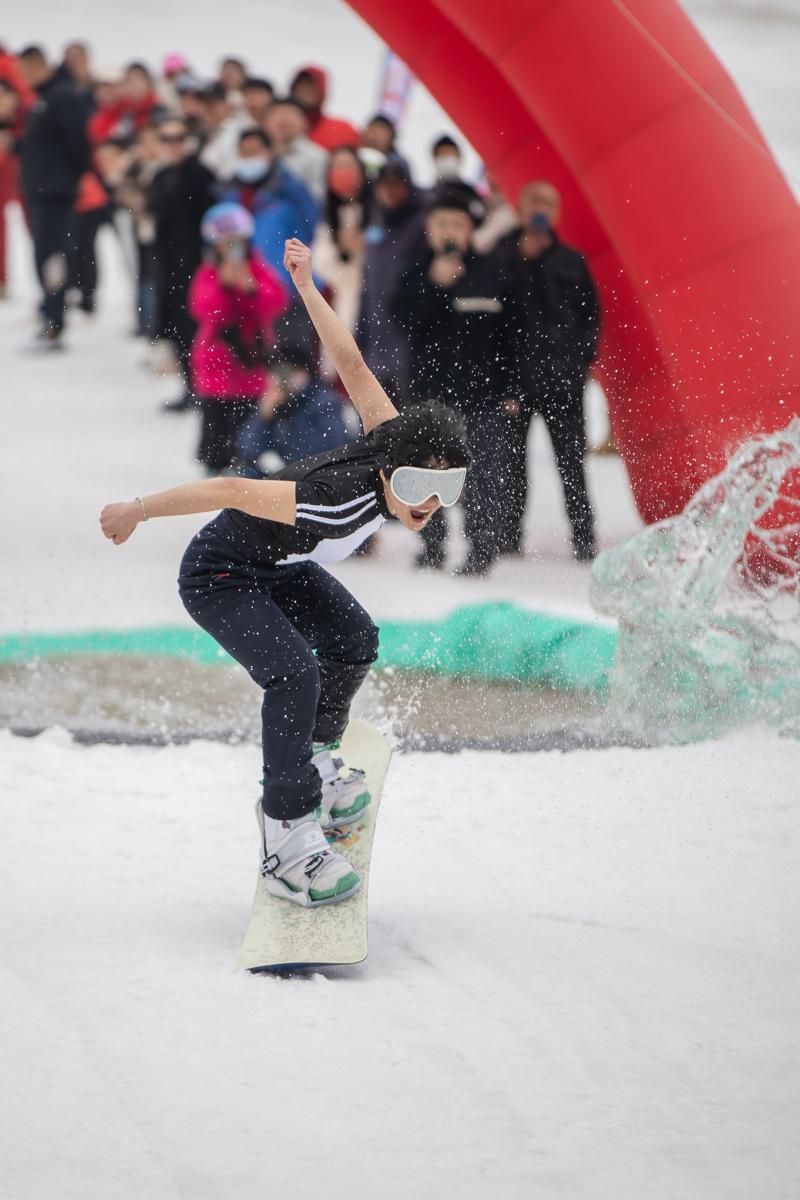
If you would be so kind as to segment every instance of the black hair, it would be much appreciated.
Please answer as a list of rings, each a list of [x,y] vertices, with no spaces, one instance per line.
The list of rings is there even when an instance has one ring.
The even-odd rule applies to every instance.
[[[486,204],[475,190],[468,184],[460,184],[453,182],[434,189],[428,198],[425,211],[430,214],[439,210],[454,210],[462,212],[469,217],[475,227],[480,226],[486,215]]]
[[[256,126],[243,129],[239,135],[238,142],[240,146],[244,139],[255,138],[259,139],[265,148],[271,150],[272,148],[272,140],[268,134],[261,128]]]
[[[227,100],[227,91],[224,85],[220,81],[216,80],[205,85],[201,90],[199,94],[202,100],[209,102]]]
[[[375,123],[380,123],[389,128],[392,134],[396,134],[396,125],[394,121],[383,113],[375,113],[366,123],[367,126],[371,125]]]
[[[126,72],[137,71],[145,75],[151,83],[153,80],[153,74],[147,65],[143,61],[135,60],[128,63],[125,69]]]
[[[250,88],[255,88],[268,91],[273,95],[275,90],[271,82],[262,77],[258,77],[248,76],[245,80],[242,86],[243,90]]]
[[[184,117],[167,112],[165,112],[158,117],[152,124],[156,130],[160,130],[166,125],[177,124],[183,127],[184,131],[188,134],[188,125],[187,121]]]
[[[429,466],[431,461],[446,462],[449,467],[470,467],[472,461],[467,438],[466,426],[463,416],[454,409],[438,401],[434,400],[421,404],[414,404],[403,409],[397,418],[382,423],[369,436],[374,447],[383,456],[385,469],[391,471],[400,466]]]
[[[398,152],[392,151],[387,156],[385,161],[380,167],[376,178],[376,182],[389,178],[400,179],[410,188],[414,187],[409,163]]]
[[[127,151],[132,143],[122,136],[109,136],[96,143],[93,149],[96,151],[104,147],[110,147],[116,150]]]
[[[46,56],[42,48],[38,45],[33,44],[27,46],[21,50],[17,56],[21,60],[27,60],[34,59],[46,61]]]
[[[281,106],[291,106],[299,112],[305,117],[307,117],[306,110],[290,95],[274,96],[272,107]]]
[[[445,134],[436,139],[432,146],[431,152],[434,156],[437,152],[437,151],[444,148],[460,150],[457,142],[449,134]]]

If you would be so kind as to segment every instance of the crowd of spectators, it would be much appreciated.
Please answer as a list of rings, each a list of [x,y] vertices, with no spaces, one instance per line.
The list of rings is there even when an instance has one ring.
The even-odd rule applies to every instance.
[[[295,236],[313,245],[317,279],[397,405],[439,397],[459,409],[466,419],[475,462],[464,497],[464,522],[469,551],[460,573],[485,574],[500,554],[520,554],[527,483],[526,448],[531,417],[542,415],[553,443],[577,558],[587,560],[595,553],[594,519],[586,488],[583,395],[599,332],[600,308],[585,261],[558,236],[560,198],[552,184],[531,181],[511,203],[487,179],[478,187],[465,178],[460,146],[448,133],[431,145],[434,186],[419,187],[391,119],[379,112],[362,127],[326,111],[327,77],[321,67],[304,66],[281,91],[238,58],[225,58],[215,79],[202,80],[182,55],[168,54],[157,77],[142,61],[117,72],[96,71],[86,45],[75,42],[57,65],[36,45],[13,55],[0,51],[0,290],[5,287],[3,207],[19,195],[30,230],[41,293],[40,324],[31,347],[42,353],[61,348],[68,301],[92,314],[97,296],[97,233],[110,223],[128,254],[137,334],[173,345],[181,389],[164,407],[170,411],[200,410],[202,425],[197,457],[208,472],[235,471],[255,476],[347,440],[347,403],[283,268],[284,239]],[[442,569],[446,554],[446,522],[443,512],[427,526],[417,565]]]

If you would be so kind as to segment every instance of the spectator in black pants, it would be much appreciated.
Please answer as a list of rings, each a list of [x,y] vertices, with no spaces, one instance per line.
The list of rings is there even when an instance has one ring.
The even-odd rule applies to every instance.
[[[505,505],[501,547],[506,554],[522,552],[522,525],[527,495],[526,448],[531,419],[537,412],[543,417],[551,439],[571,529],[575,556],[583,562],[595,556],[594,517],[586,486],[583,398],[589,367],[595,357],[600,325],[600,309],[595,287],[582,255],[560,241],[555,229],[560,213],[560,195],[550,183],[536,182],[523,187],[518,204],[522,227],[502,241],[500,250],[523,322],[526,348],[521,360],[524,395],[512,415],[509,446],[510,484]]]
[[[154,177],[147,192],[147,206],[155,221],[155,250],[157,266],[157,305],[156,334],[173,340],[184,385],[184,395],[163,405],[167,411],[183,411],[194,405],[190,385],[189,358],[196,325],[187,308],[188,288],[202,257],[201,223],[204,214],[215,202],[213,175],[198,159],[184,121],[169,117],[159,124],[159,140],[163,165]]]
[[[506,464],[507,401],[518,394],[516,361],[519,351],[519,320],[513,295],[508,292],[498,255],[475,255],[470,247],[475,220],[469,201],[460,190],[440,189],[432,198],[426,223],[427,248],[422,258],[403,274],[390,305],[395,320],[408,337],[410,346],[410,395],[413,403],[439,398],[464,413],[474,462],[464,490],[465,532],[470,549],[459,575],[485,574],[498,554],[497,537],[504,500]],[[417,560],[418,566],[444,567],[447,529],[443,514],[439,511],[421,533],[426,547]]]
[[[39,47],[29,47],[20,56],[20,67],[27,82],[36,91],[38,99],[30,110],[20,143],[21,183],[33,241],[35,264],[43,295],[41,306],[42,323],[35,342],[37,348],[52,349],[59,347],[64,324],[65,297],[68,275],[68,261],[74,245],[75,215],[74,207],[79,181],[89,162],[89,148],[86,129],[90,112],[88,98],[63,77],[58,77]]]

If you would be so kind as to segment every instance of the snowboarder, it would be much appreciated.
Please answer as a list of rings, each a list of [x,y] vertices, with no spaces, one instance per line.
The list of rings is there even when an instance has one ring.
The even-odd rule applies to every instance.
[[[117,545],[126,541],[139,523],[152,518],[223,510],[191,541],[181,565],[178,589],[187,611],[263,688],[262,870],[270,893],[309,907],[344,901],[361,887],[361,878],[344,856],[331,850],[323,832],[356,821],[370,799],[359,771],[341,772],[334,754],[346,726],[351,702],[377,655],[378,631],[365,610],[321,564],[343,560],[392,516],[413,532],[422,530],[439,507],[457,503],[470,461],[462,417],[439,401],[410,407],[400,415],[362,358],[354,340],[313,283],[310,250],[296,238],[286,241],[285,266],[362,421],[363,437],[341,447],[289,465],[268,480],[224,477],[189,483],[161,492],[104,507],[100,520],[103,533]]]

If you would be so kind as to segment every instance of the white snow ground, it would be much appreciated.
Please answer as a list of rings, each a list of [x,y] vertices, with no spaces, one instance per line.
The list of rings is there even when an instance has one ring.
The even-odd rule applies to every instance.
[[[284,980],[235,974],[231,963],[249,911],[256,864],[251,807],[259,767],[253,747],[81,748],[58,730],[29,741],[0,734],[0,817],[5,834],[0,890],[0,1040],[5,1087],[0,1092],[1,1194],[17,1200],[260,1200],[264,1195],[395,1200],[449,1194],[461,1200],[794,1200],[800,1193],[798,1126],[797,744],[752,730],[695,747],[531,755],[411,755],[394,761],[377,834],[371,892],[371,955],[364,967]],[[165,486],[191,474],[192,421],[161,418],[154,406],[175,387],[140,370],[141,348],[124,334],[129,319],[115,246],[106,240],[103,309],[94,323],[72,322],[70,353],[42,362],[16,353],[30,331],[33,299],[27,244],[20,233],[14,243],[14,299],[0,306],[1,395],[0,497],[14,518],[1,526],[0,632],[122,627],[184,620],[173,586],[177,560],[196,520],[148,526],[120,551],[100,540],[95,517],[103,501]],[[434,616],[471,599],[509,598],[556,612],[589,615],[585,570],[569,562],[560,496],[544,437],[537,433],[528,561],[504,565],[487,581],[418,578],[409,569],[413,543],[400,529],[387,531],[381,560],[346,564],[341,575],[378,617]],[[213,8],[139,4],[134,26],[98,0],[42,1],[4,13],[3,38],[13,45],[42,39],[54,49],[76,33],[90,36],[103,63],[180,47],[209,68],[219,52],[241,48],[250,1],[231,5],[225,29]],[[688,7],[741,86],[787,169],[800,176],[795,109],[799,26],[793,0],[736,6],[697,0]],[[319,57],[334,69],[334,108],[360,116],[371,109],[381,46],[339,0],[304,0],[303,4],[258,6],[267,70]],[[610,544],[639,527],[622,470],[616,460],[592,460],[590,477],[603,543]],[[444,119],[420,91],[413,102],[406,144],[419,161]]]
[[[486,1200],[793,1200],[800,1192],[797,1074],[797,788],[800,748],[755,731],[718,743],[675,749],[512,756],[473,753],[398,757],[392,766],[376,838],[371,891],[371,954],[366,966],[286,979],[232,973],[231,962],[248,916],[257,861],[251,805],[257,773],[255,749],[206,744],[162,749],[75,746],[58,730],[31,741],[2,734],[3,901],[0,918],[4,1078],[0,1102],[4,1196],[18,1200],[225,1200],[453,1197]]]

